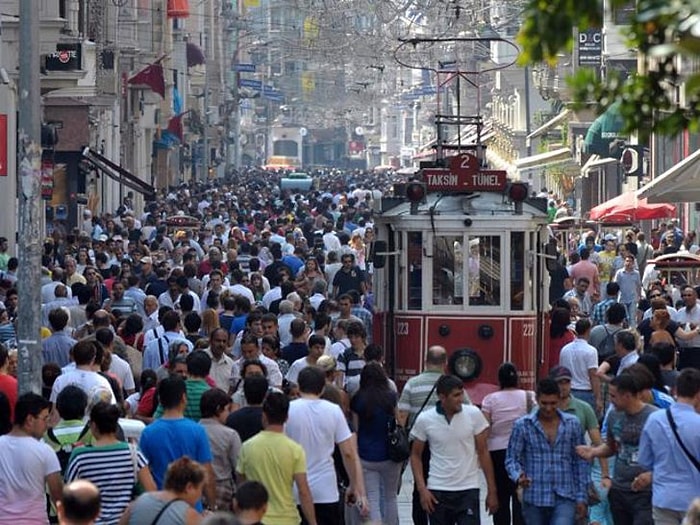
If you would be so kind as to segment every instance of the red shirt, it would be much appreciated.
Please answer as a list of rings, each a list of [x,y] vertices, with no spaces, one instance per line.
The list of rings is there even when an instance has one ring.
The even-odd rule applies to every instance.
[[[14,411],[18,396],[18,382],[14,377],[8,374],[0,374],[0,391],[7,396],[10,404],[10,412],[11,422],[14,422]]]

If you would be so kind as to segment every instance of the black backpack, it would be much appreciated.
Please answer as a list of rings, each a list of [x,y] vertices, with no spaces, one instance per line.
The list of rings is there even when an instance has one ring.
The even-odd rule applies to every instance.
[[[61,468],[61,475],[65,474],[72,451],[85,443],[81,441],[89,431],[89,424],[86,424],[83,428],[75,442],[71,443],[62,443],[57,437],[52,429],[47,430],[47,438],[53,443],[59,446],[59,448],[56,452]]]
[[[606,359],[610,357],[615,354],[615,345],[614,336],[623,328],[618,328],[612,331],[608,330],[607,326],[603,325],[603,327],[606,333],[606,336],[601,343],[597,346],[598,354],[599,366]]]

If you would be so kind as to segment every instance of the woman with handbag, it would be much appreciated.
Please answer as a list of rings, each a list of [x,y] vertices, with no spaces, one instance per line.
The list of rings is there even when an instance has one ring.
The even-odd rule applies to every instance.
[[[517,369],[512,363],[506,362],[499,367],[498,374],[500,390],[485,396],[482,402],[482,412],[491,425],[489,431],[488,446],[493,465],[498,495],[499,507],[497,512],[493,516],[493,525],[510,525],[512,520],[512,525],[523,525],[523,519],[521,515],[521,506],[516,494],[516,485],[510,479],[506,471],[505,464],[506,450],[515,420],[528,413],[535,404],[533,393],[518,388],[519,378]]]
[[[391,390],[385,371],[379,363],[367,363],[360,374],[360,388],[351,401],[350,407],[358,440],[358,447],[370,510],[370,522],[391,525],[399,525],[396,489],[402,465],[390,459],[388,439],[390,429],[395,422],[397,403],[396,393]]]

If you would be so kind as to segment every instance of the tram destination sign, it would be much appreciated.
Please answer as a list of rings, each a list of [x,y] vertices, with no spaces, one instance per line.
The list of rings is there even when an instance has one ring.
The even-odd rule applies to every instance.
[[[456,172],[452,169],[438,168],[427,168],[423,170],[423,177],[426,184],[427,191],[438,192],[462,192],[487,191],[500,192],[505,190],[507,182],[507,172],[502,170],[480,170],[472,173]]]

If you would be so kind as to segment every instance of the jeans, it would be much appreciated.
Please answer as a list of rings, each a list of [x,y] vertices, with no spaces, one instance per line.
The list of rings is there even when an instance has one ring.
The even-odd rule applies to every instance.
[[[522,513],[526,525],[571,525],[575,523],[576,505],[574,501],[556,496],[554,506],[550,507],[540,507],[524,502],[522,504]]]
[[[429,515],[429,521],[430,525],[480,525],[480,512],[479,489],[471,489],[460,491],[446,491],[430,490],[438,502],[433,513]]]
[[[367,496],[370,507],[370,521],[390,525],[398,525],[399,521],[398,516],[397,493],[401,464],[390,460],[375,462],[361,460]]]
[[[492,460],[499,504],[498,510],[493,516],[493,525],[523,525],[523,521],[521,513],[521,505],[516,494],[516,485],[508,476],[505,466],[506,449],[500,450],[489,451]],[[512,522],[511,519],[511,501],[512,503]]]

